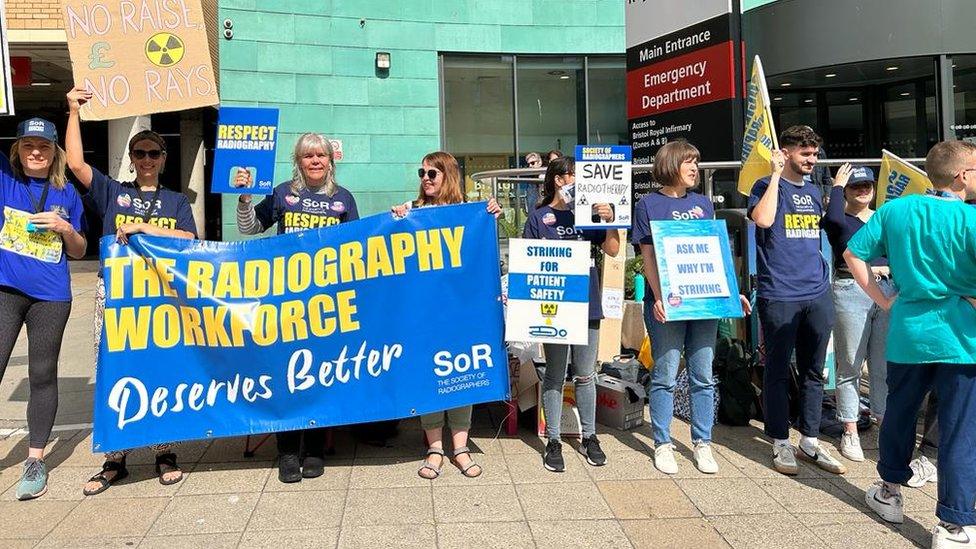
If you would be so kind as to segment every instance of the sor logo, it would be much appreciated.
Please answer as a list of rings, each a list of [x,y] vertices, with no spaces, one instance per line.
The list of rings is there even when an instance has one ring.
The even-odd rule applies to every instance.
[[[699,205],[685,212],[672,212],[672,218],[675,220],[685,220],[700,219],[704,218],[704,211]]]
[[[577,229],[574,227],[561,226],[557,226],[556,229],[557,234],[561,237],[568,236],[576,236],[577,238],[581,237],[582,231]]]
[[[470,369],[478,370],[482,367],[492,368],[493,366],[491,345],[485,344],[477,344],[472,346],[469,353],[462,352],[455,355],[448,351],[443,351],[437,352],[434,356],[434,362],[436,366],[434,369],[435,376],[444,377],[457,373],[464,373]]]
[[[794,205],[799,206],[813,206],[814,202],[813,197],[809,195],[793,195],[792,198]]]
[[[310,209],[329,209],[330,202],[326,201],[319,201],[308,198],[302,199],[302,207]]]
[[[136,198],[131,201],[135,207],[137,211],[148,211],[153,204],[152,200],[148,200]],[[161,200],[156,199],[154,210],[160,210],[162,206]]]

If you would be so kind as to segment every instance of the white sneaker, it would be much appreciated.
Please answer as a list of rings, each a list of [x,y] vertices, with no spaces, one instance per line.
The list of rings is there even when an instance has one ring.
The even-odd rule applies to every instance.
[[[932,534],[932,549],[969,548],[976,548],[976,526],[961,526],[948,523],[942,521],[934,527]]]
[[[668,443],[654,447],[654,464],[657,469],[663,473],[671,475],[675,474],[679,471],[675,458],[672,444]]]
[[[712,474],[717,473],[719,469],[718,465],[713,456],[710,444],[705,442],[698,442],[694,448],[694,458],[696,466],[701,473]]]
[[[917,488],[924,486],[928,482],[937,483],[937,467],[929,461],[925,456],[921,456],[910,462],[909,466],[912,471],[913,475],[905,484],[910,487]]]
[[[773,465],[775,470],[783,474],[790,475],[798,475],[798,467],[796,459],[794,447],[790,444],[782,445],[774,445],[773,450]]]
[[[866,461],[864,455],[860,442],[859,437],[857,433],[846,433],[845,431],[841,438],[839,449],[841,455],[851,461],[858,462]]]
[[[866,490],[865,495],[865,503],[880,516],[884,520],[888,522],[900,524],[904,522],[903,502],[901,494],[894,494],[888,491],[883,481],[878,481]]]

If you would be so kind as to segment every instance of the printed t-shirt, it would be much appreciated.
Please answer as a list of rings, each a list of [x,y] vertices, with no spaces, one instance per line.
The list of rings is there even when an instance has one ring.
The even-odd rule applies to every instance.
[[[339,185],[334,195],[330,197],[326,194],[307,187],[298,193],[293,192],[290,181],[278,184],[271,195],[264,198],[255,208],[256,217],[265,231],[273,224],[277,224],[277,234],[289,233],[330,226],[359,219],[358,211],[355,200],[350,192]]]
[[[893,277],[898,282],[899,292],[891,310],[887,343],[887,359],[892,362],[914,364],[939,362],[976,365],[976,309],[963,296],[976,296],[976,208],[956,199],[948,199],[922,195],[910,195],[886,202],[848,242],[848,250],[866,262],[881,256],[887,256]]]
[[[682,197],[675,198],[656,191],[642,197],[635,207],[631,238],[632,245],[639,247],[640,244],[652,245],[653,241],[650,226],[650,221],[664,221],[677,220],[682,221],[714,218],[714,206],[705,196],[692,192],[688,192]],[[645,302],[653,304],[654,294],[651,290],[649,282],[645,279]]]
[[[167,189],[160,185],[156,191],[142,191],[132,182],[120,182],[92,167],[92,181],[89,193],[96,206],[98,215],[103,219],[103,236],[115,234],[119,225],[126,223],[139,223],[143,222],[163,228],[189,232],[196,236],[196,227],[188,200],[184,194]]]
[[[548,205],[536,209],[531,212],[525,224],[523,232],[523,238],[559,240],[585,240],[598,247],[606,240],[606,229],[578,229],[574,227],[575,217],[573,211],[555,209]],[[601,295],[601,288],[599,274],[594,262],[591,248],[591,262],[589,286],[589,320],[603,319]]]
[[[851,236],[864,226],[865,222],[855,215],[848,214],[845,210],[844,186],[833,186],[830,193],[826,213],[821,222],[821,226],[827,235],[832,252],[834,268],[844,271],[849,271],[843,256]],[[873,266],[888,266],[887,259],[882,256],[869,262]]]
[[[15,289],[35,299],[46,301],[71,301],[70,275],[66,254],[61,236],[51,231],[29,233],[26,229],[27,217],[39,211],[54,211],[70,223],[75,230],[80,232],[82,227],[83,207],[78,192],[70,182],[61,190],[50,185],[43,205],[40,204],[47,179],[28,178],[24,181],[15,179],[8,157],[0,153],[0,285]]]
[[[772,225],[766,229],[756,226],[755,233],[757,256],[757,288],[759,297],[779,301],[801,301],[813,299],[827,291],[829,284],[828,266],[821,250],[821,239],[820,224],[823,211],[821,195],[816,186],[808,182],[800,186],[780,178],[776,216]],[[769,185],[769,177],[758,180],[754,185],[748,200],[748,210],[750,217]]]

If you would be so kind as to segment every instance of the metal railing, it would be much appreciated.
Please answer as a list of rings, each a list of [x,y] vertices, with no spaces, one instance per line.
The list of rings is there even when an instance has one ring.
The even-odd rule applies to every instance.
[[[508,206],[514,209],[515,217],[512,221],[515,225],[521,226],[522,198],[517,188],[519,183],[528,184],[538,184],[542,182],[540,176],[545,174],[545,168],[513,168],[478,172],[470,176],[476,185],[469,194],[474,194],[480,199],[486,199],[490,196],[499,200],[503,207]],[[742,161],[719,161],[717,162],[699,162],[699,170],[702,179],[701,192],[720,207],[724,200],[724,196],[715,194],[715,173],[722,170],[733,170],[737,172],[742,166]],[[822,159],[818,161],[817,166],[836,167],[848,163],[858,166],[880,166],[882,158],[843,158],[841,159]],[[632,168],[633,173],[644,173],[652,170],[654,164],[635,164]],[[925,158],[904,158],[905,161],[918,165],[924,165]],[[733,181],[738,176],[734,173]]]

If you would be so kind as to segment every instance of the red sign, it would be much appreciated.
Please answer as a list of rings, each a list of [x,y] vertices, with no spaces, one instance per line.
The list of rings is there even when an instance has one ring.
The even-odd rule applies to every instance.
[[[734,97],[733,44],[731,40],[627,72],[627,98],[628,118],[633,119],[709,103]]]
[[[12,80],[13,87],[21,87],[30,86],[32,82],[32,58],[25,56],[10,56]]]

